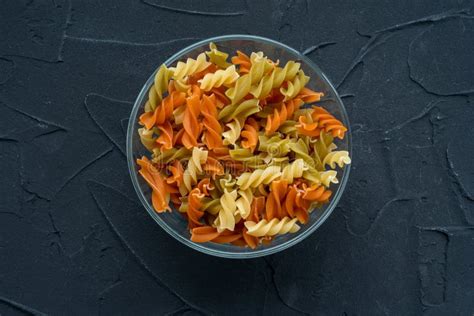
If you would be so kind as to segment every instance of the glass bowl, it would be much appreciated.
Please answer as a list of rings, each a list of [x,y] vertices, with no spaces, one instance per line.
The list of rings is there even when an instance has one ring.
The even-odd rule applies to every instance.
[[[151,191],[148,185],[138,174],[136,159],[149,154],[141,143],[138,133],[138,116],[143,113],[148,96],[148,91],[154,80],[155,71],[145,83],[136,100],[132,110],[128,127],[126,147],[128,165],[133,185],[143,205],[152,218],[168,233],[182,243],[194,249],[207,254],[221,257],[242,259],[247,258],[253,258],[268,255],[284,250],[300,242],[316,230],[329,216],[337,205],[346,186],[350,170],[350,165],[345,166],[342,175],[338,175],[340,183],[332,188],[333,196],[329,203],[320,208],[316,208],[311,214],[308,223],[301,225],[301,229],[296,233],[277,236],[269,245],[262,244],[255,249],[246,248],[232,245],[212,243],[195,243],[190,240],[190,233],[187,227],[187,223],[177,211],[158,214],[151,205]],[[313,62],[296,50],[284,44],[267,38],[245,35],[227,35],[207,39],[191,45],[175,54],[164,62],[168,66],[175,65],[177,61],[184,60],[189,57],[196,58],[198,54],[208,50],[209,42],[214,42],[222,50],[233,56],[238,49],[246,53],[261,51],[273,60],[280,60],[280,64],[284,64],[289,60],[299,61],[303,70],[311,79],[307,85],[311,89],[324,93],[324,97],[320,104],[344,123],[349,128],[343,141],[337,140],[339,150],[347,150],[351,155],[351,133],[347,114],[344,106],[334,87],[320,69]],[[162,63],[157,63],[157,67]]]

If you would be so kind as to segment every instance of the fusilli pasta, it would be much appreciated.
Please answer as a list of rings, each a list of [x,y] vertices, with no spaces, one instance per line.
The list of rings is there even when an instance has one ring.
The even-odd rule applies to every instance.
[[[289,233],[293,233],[297,232],[300,228],[297,223],[297,218],[291,219],[289,217],[285,217],[282,219],[274,218],[268,222],[266,219],[263,219],[257,223],[250,221],[246,221],[245,225],[248,231],[247,234],[257,237],[268,236],[272,236],[284,234]]]
[[[254,188],[261,184],[268,184],[277,178],[281,176],[281,168],[278,166],[271,166],[264,169],[258,169],[252,172],[244,173],[238,177],[237,182],[237,186],[238,184],[243,191],[251,187]]]
[[[343,139],[348,128],[325,109],[310,104],[320,101],[324,94],[305,87],[309,80],[299,63],[291,60],[281,67],[262,52],[243,53],[239,51],[228,61],[228,53],[220,50],[211,42],[208,51],[178,62],[172,67],[160,66],[155,75],[153,84],[148,92],[148,99],[139,118],[138,135],[142,144],[152,154],[150,159],[145,156],[137,160],[141,177],[148,184],[151,204],[157,212],[178,211],[187,222],[191,240],[195,242],[224,243],[252,248],[263,247],[279,235],[299,231],[299,223],[309,223],[312,210],[328,202],[332,194],[330,187],[338,183],[336,167],[342,168],[351,162],[348,151],[342,146],[337,150],[338,138]]]
[[[172,78],[179,80],[185,77],[202,71],[212,64],[206,60],[206,54],[201,52],[196,59],[188,58],[186,62],[178,62],[175,68],[170,68],[173,72]]]
[[[183,181],[185,186],[188,191],[192,191],[192,185],[197,183],[197,177],[198,173],[203,173],[202,165],[207,161],[208,152],[197,147],[193,147],[192,155],[188,163],[187,168],[183,176]]]

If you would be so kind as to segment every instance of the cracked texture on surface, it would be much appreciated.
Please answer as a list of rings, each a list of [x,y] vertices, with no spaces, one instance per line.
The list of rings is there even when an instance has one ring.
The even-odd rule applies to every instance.
[[[283,315],[469,315],[473,313],[474,167],[472,160],[474,153],[472,121],[474,117],[474,6],[472,1],[419,1],[409,4],[391,1],[333,1],[323,4],[312,1],[209,1],[203,2],[148,0],[122,2],[112,1],[23,1],[3,3],[0,17],[0,189],[0,314],[79,314],[125,314],[212,315],[216,314]],[[270,257],[242,261],[213,258],[187,248],[166,234],[146,213],[132,188],[125,158],[125,138],[132,102],[155,67],[181,48],[206,37],[235,33],[262,35],[288,44],[315,61],[338,88],[349,114],[353,136],[353,164],[349,184],[336,210],[322,227],[302,243]]]

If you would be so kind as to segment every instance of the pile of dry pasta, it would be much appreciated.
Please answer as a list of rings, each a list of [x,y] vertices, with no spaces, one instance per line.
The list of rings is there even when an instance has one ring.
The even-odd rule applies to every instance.
[[[343,138],[347,129],[340,121],[321,107],[313,105],[324,95],[304,87],[309,80],[298,62],[290,61],[283,65],[266,57],[262,52],[252,52],[250,56],[238,51],[230,59],[211,42],[209,51],[199,54],[196,59],[189,58],[168,69],[164,64],[157,71],[144,112],[138,120],[142,127],[138,130],[142,143],[151,153],[151,160],[145,156],[137,160],[141,175],[151,188],[152,204],[157,213],[178,210],[188,222],[192,241],[226,243],[254,248],[278,235],[297,232],[300,228],[299,223],[306,223],[313,208],[328,202],[331,195],[330,185],[338,183],[336,170],[351,162],[347,151],[338,151],[333,138]]]

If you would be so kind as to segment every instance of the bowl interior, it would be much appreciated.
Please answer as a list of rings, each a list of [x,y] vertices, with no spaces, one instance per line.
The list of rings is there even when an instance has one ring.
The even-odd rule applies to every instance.
[[[127,156],[129,169],[134,187],[141,201],[148,212],[161,227],[178,240],[195,249],[212,255],[230,258],[249,258],[262,256],[277,252],[287,248],[302,240],[319,227],[335,208],[346,185],[350,169],[350,165],[345,166],[344,170],[338,172],[339,184],[332,187],[333,195],[330,203],[320,208],[314,209],[307,224],[301,226],[300,231],[294,234],[288,234],[276,237],[269,245],[262,245],[254,250],[247,248],[230,245],[210,243],[199,244],[189,241],[190,234],[187,228],[187,223],[177,211],[159,214],[154,211],[151,202],[151,191],[148,185],[138,174],[138,169],[135,160],[149,153],[141,143],[137,131],[139,127],[137,120],[144,110],[144,106],[148,96],[148,91],[153,82],[155,71],[144,85],[133,107],[129,123],[127,137]],[[314,63],[297,51],[281,43],[269,39],[253,36],[236,35],[211,38],[192,45],[175,54],[164,63],[168,66],[175,65],[177,61],[184,60],[189,57],[194,59],[199,54],[207,50],[210,42],[215,42],[219,49],[226,52],[232,57],[238,49],[247,54],[254,52],[261,51],[271,59],[278,60],[284,65],[287,61],[292,60],[300,62],[305,74],[311,78],[307,86],[312,89],[324,93],[324,97],[320,104],[344,123],[349,129],[344,139],[336,142],[340,150],[347,150],[351,154],[351,136],[347,114],[341,100],[333,86],[322,72]]]

